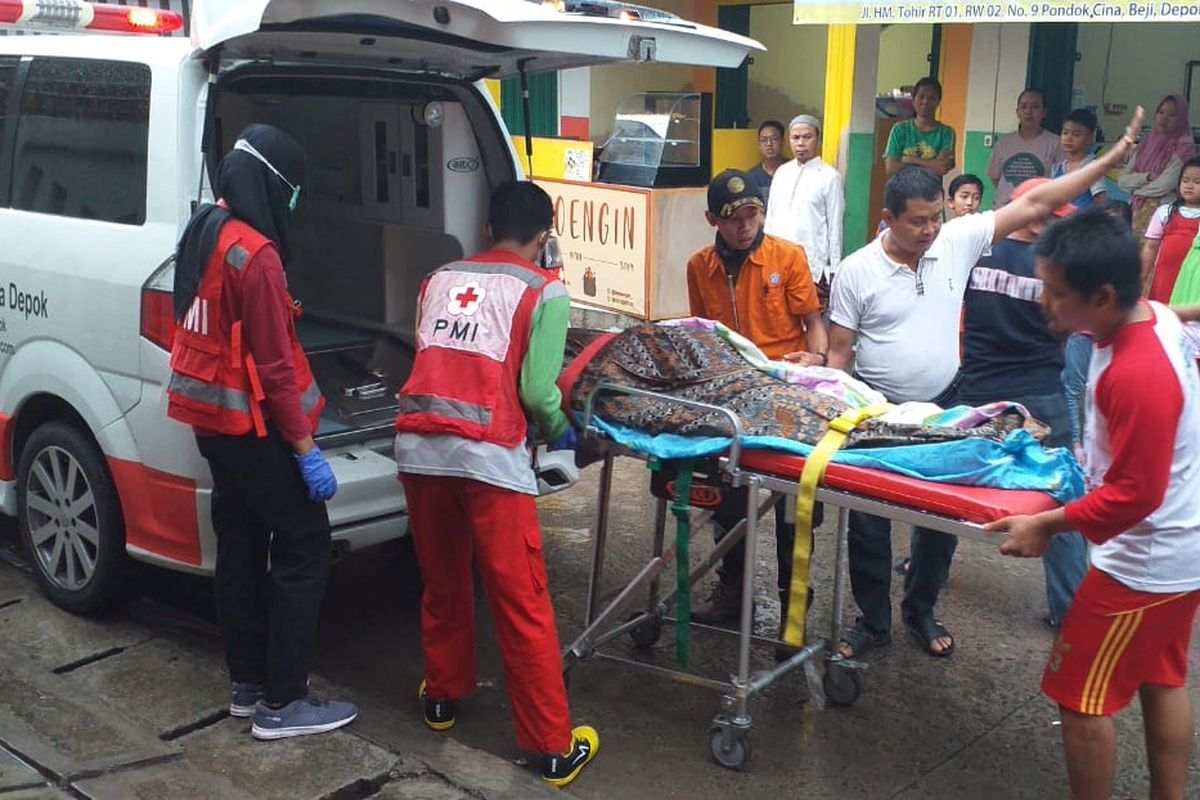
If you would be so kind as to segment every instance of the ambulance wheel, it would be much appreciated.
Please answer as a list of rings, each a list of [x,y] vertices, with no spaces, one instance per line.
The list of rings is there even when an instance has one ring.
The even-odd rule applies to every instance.
[[[67,423],[55,421],[36,428],[22,449],[17,471],[18,530],[37,581],[51,601],[70,612],[94,615],[111,605],[120,594],[127,565],[123,519],[115,486],[99,448],[86,433]]]
[[[652,617],[632,628],[628,632],[631,639],[637,648],[648,649],[657,644],[662,632],[662,623],[658,617]],[[634,616],[640,616],[640,613]]]
[[[746,733],[736,734],[727,747],[721,728],[717,727],[712,729],[710,737],[710,752],[716,762],[724,767],[735,770],[740,770],[750,758],[751,753],[749,735]]]
[[[861,696],[863,689],[863,680],[860,670],[828,665],[821,684],[827,700],[832,706],[841,707],[847,707],[853,705]]]

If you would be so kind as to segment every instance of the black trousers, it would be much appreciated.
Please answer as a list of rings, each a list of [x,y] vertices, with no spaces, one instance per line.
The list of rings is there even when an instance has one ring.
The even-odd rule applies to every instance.
[[[892,615],[891,594],[892,566],[891,523],[889,519],[851,510],[848,522],[848,557],[852,592],[861,612],[861,622],[876,635],[890,634]],[[933,615],[940,591],[947,579],[958,541],[955,536],[914,525],[911,537],[910,565],[905,575],[905,591],[901,609],[903,621],[910,625]],[[956,375],[951,384],[931,401],[947,409],[958,403],[957,392],[960,376]]]
[[[253,435],[196,437],[201,454],[208,460],[213,477],[212,520],[218,543],[215,586],[217,608],[231,680],[264,685],[268,703],[284,704],[307,695],[308,664],[314,644],[319,613],[326,587],[331,555],[331,531],[325,504],[311,502],[290,446],[272,431],[265,439]]]
[[[795,536],[795,524],[785,520],[785,500],[781,500],[773,509],[775,521],[778,590],[782,593],[790,590]],[[714,521],[718,524],[713,534],[718,543],[728,531],[744,518],[747,501],[747,486],[730,490],[723,507],[714,514]],[[718,571],[721,582],[729,584],[741,583],[745,560],[745,539],[733,546],[723,559]],[[823,503],[815,503],[812,526],[814,530],[823,523]]]

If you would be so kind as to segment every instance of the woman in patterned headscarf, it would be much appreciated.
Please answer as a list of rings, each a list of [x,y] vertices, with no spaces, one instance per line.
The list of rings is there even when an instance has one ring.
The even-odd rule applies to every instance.
[[[1185,162],[1197,155],[1190,125],[1188,102],[1178,95],[1167,95],[1157,106],[1151,131],[1144,141],[1138,146],[1132,163],[1123,170],[1118,179],[1119,186],[1130,193],[1134,218],[1133,225],[1135,236],[1140,241],[1155,210],[1159,205],[1174,202],[1180,173]]]

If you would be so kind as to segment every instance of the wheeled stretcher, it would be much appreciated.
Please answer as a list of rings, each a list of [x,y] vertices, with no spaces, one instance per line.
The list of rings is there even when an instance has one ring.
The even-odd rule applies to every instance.
[[[837,510],[832,610],[828,636],[809,641],[788,658],[766,670],[751,671],[751,646],[754,641],[780,645],[778,640],[756,636],[753,631],[753,602],[757,537],[745,535],[769,509],[795,495],[806,458],[777,451],[744,448],[742,428],[736,414],[723,408],[610,384],[599,384],[588,397],[583,436],[597,444],[602,458],[584,629],[564,650],[564,671],[589,658],[608,660],[718,691],[722,696],[709,734],[712,757],[725,767],[738,768],[750,757],[750,698],[793,670],[803,668],[814,706],[853,704],[861,694],[864,663],[843,659],[835,650],[843,627],[849,510],[855,510],[963,537],[1000,544],[1004,535],[983,531],[982,524],[1008,515],[1038,513],[1058,505],[1047,493],[934,483],[876,469],[829,463],[815,499]],[[688,588],[712,570],[738,541],[746,540],[739,628],[732,630],[690,623],[694,627],[738,637],[737,671],[726,681],[676,668],[606,652],[601,648],[626,633],[638,647],[649,648],[659,639],[664,622],[678,625],[678,619],[669,614],[684,582],[677,579],[676,590],[663,594],[660,576],[674,564],[674,547],[666,547],[667,499],[657,498],[651,557],[629,582],[607,600],[602,593],[614,461],[618,455],[653,460],[611,440],[595,422],[595,398],[606,392],[644,396],[722,415],[728,420],[732,435],[728,450],[707,460],[706,468],[731,487],[748,487],[745,518],[722,538],[710,555],[687,576]],[[692,534],[711,519],[712,512],[692,513]],[[759,489],[771,492],[761,503]],[[636,603],[640,610],[623,620]]]

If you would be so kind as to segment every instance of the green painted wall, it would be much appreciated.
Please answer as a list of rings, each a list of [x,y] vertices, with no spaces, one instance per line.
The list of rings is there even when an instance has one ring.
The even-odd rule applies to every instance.
[[[964,141],[962,172],[973,174],[981,178],[984,185],[984,191],[981,209],[990,209],[994,193],[994,188],[987,176],[987,169],[992,153],[992,147],[984,144],[985,139],[988,135],[997,136],[984,131],[967,131]]]
[[[848,254],[864,246],[869,240],[868,223],[871,171],[875,150],[875,137],[873,133],[849,133],[847,159],[846,200],[843,241],[843,253]]]

